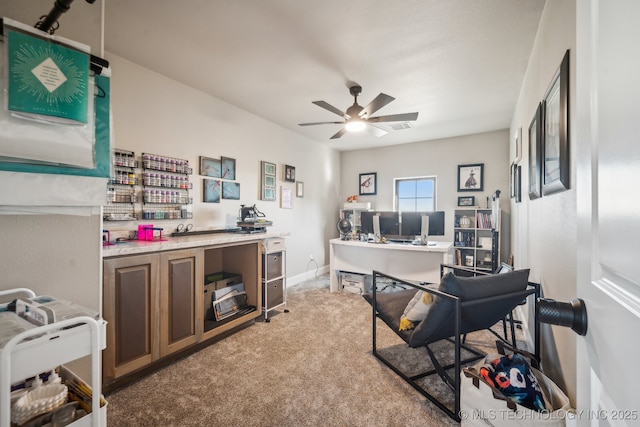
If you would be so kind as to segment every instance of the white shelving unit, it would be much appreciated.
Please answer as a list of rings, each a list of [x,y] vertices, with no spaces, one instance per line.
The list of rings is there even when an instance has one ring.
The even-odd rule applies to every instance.
[[[88,316],[79,316],[32,328],[13,336],[0,350],[0,427],[10,427],[10,393],[11,385],[44,372],[50,371],[61,365],[91,355],[91,378],[92,392],[91,413],[68,425],[76,427],[90,426],[95,427],[106,426],[106,405],[100,408],[101,394],[101,352],[106,346],[106,322],[102,319],[97,320]],[[25,289],[14,289],[0,292],[0,297],[21,292],[35,298],[33,291]]]
[[[500,262],[500,241],[499,236],[501,220],[500,197],[500,192],[496,191],[492,197],[492,204],[490,208],[468,207],[461,207],[454,211],[454,223],[453,264],[489,272],[495,271]]]
[[[349,220],[353,225],[354,230],[359,230],[361,226],[360,217],[360,213],[363,211],[367,211],[371,210],[371,204],[367,202],[368,203],[359,203],[345,203],[343,207],[339,212],[339,218]]]

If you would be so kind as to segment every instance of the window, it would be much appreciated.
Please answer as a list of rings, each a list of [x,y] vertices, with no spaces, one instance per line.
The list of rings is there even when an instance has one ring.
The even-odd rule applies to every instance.
[[[400,212],[407,211],[415,212],[424,211],[435,211],[435,207],[436,177],[417,177],[413,178],[394,178],[395,190],[394,204],[395,210]]]

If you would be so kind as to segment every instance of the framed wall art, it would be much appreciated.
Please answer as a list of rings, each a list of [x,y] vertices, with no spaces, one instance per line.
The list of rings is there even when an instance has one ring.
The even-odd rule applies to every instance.
[[[556,72],[544,97],[543,104],[543,135],[542,166],[542,194],[546,195],[569,189],[569,177],[570,173],[569,152],[569,50],[567,50],[559,67]]]
[[[458,206],[463,206],[465,207],[470,206],[474,206],[475,204],[475,196],[460,196],[462,197],[458,197]]]
[[[514,184],[514,170],[516,166],[515,162],[512,162],[509,168],[510,179],[509,183],[510,193],[510,198],[514,198],[515,197]]]
[[[484,183],[483,176],[484,164],[466,164],[458,166],[458,192],[467,191],[483,191]]]
[[[530,201],[541,197],[541,170],[542,148],[542,114],[543,104],[539,103],[528,130],[529,148],[529,195]]]
[[[236,180],[236,160],[232,158],[225,157],[221,157],[221,174],[220,178],[230,180]]]
[[[221,195],[221,181],[213,179],[203,179],[203,202],[208,203],[219,203]]]
[[[240,200],[240,184],[235,182],[222,181],[222,198],[225,199]]]
[[[300,198],[304,197],[304,183],[300,181],[297,181],[296,184],[296,197],[298,197]]]
[[[289,182],[295,182],[295,166],[285,165],[284,174],[284,181]]]
[[[276,201],[276,164],[264,161],[261,161],[261,200],[266,201]]]
[[[515,195],[515,202],[520,204],[521,200],[521,165],[516,165],[515,169],[514,178],[514,183],[515,187],[514,191]]]
[[[203,156],[200,156],[200,175],[206,176],[214,178],[221,178],[221,163],[220,159],[215,159]]]
[[[291,188],[281,186],[281,208],[290,209],[294,208],[293,207],[293,203],[292,192]]]
[[[516,132],[514,136],[515,144],[515,157],[514,161],[517,165],[519,163],[522,157],[522,127],[519,127]]]
[[[359,174],[359,195],[377,195],[377,173],[373,173],[363,173]]]

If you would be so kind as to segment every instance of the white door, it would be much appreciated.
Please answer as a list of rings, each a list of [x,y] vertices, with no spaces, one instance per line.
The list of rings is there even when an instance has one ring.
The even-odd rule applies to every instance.
[[[588,316],[588,332],[584,339],[578,339],[577,358],[577,395],[578,425],[609,426],[640,426],[640,283],[640,182],[636,181],[640,171],[640,37],[640,0],[577,0],[576,84],[576,178],[578,233],[578,296],[585,300]]]

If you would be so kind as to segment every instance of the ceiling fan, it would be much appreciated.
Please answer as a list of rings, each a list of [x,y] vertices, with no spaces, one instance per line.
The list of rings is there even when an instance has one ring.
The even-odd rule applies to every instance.
[[[326,124],[344,124],[344,127],[329,139],[341,138],[347,131],[359,131],[368,127],[376,136],[381,136],[387,133],[387,131],[378,127],[373,125],[373,123],[404,121],[415,121],[418,116],[418,112],[371,117],[371,115],[394,100],[395,98],[385,94],[381,93],[365,107],[360,106],[357,102],[357,98],[362,91],[362,87],[356,85],[349,88],[351,96],[354,96],[354,104],[344,112],[331,105],[324,101],[313,101],[313,104],[317,105],[344,118],[344,121],[324,122],[302,123],[298,125],[303,126]]]

